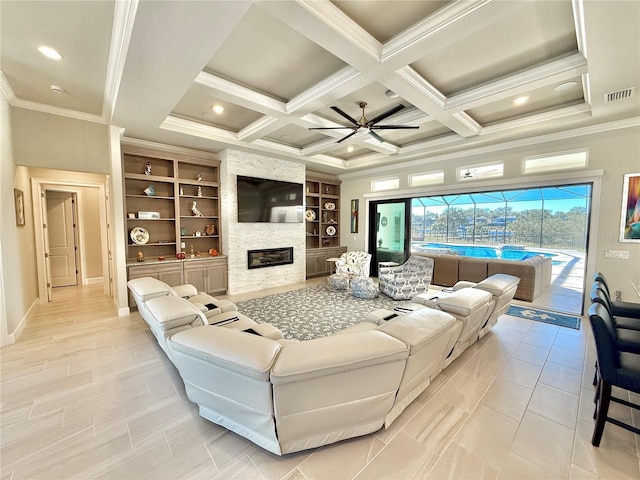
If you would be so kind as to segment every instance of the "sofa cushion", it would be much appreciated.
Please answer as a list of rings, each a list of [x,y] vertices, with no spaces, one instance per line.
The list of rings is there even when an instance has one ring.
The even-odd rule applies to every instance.
[[[171,336],[168,342],[172,351],[179,352],[195,357],[207,362],[260,381],[268,381],[271,368],[281,347],[278,342],[261,336],[249,334],[235,329],[226,329],[213,326],[202,326],[179,332]]]
[[[282,350],[272,371],[271,380],[274,385],[296,382],[379,364],[392,362],[398,360],[406,359],[408,355],[408,349],[407,345],[381,332],[374,330],[360,332],[356,335],[334,335],[315,339],[285,346]]]
[[[469,316],[491,300],[492,297],[490,292],[473,288],[466,288],[457,291],[449,295],[439,297],[436,304],[439,308],[448,312],[466,317]]]
[[[145,303],[149,299],[161,296],[170,295],[173,293],[173,289],[165,283],[153,277],[143,277],[134,279],[127,281],[128,287],[136,299]]]
[[[200,323],[202,319],[200,312],[196,307],[183,299],[172,295],[153,298],[145,303],[147,309],[157,327],[161,330],[164,331],[190,324],[196,322]]]
[[[407,344],[410,348],[410,355],[414,355],[423,348],[427,347],[431,343],[433,339],[438,338],[445,331],[452,328],[452,324],[456,321],[454,317],[448,313],[432,309],[425,308],[399,316],[381,324],[377,329]]]
[[[519,283],[520,279],[512,275],[504,274],[494,274],[481,282],[474,288],[484,290],[497,297],[502,295],[507,291],[515,286]]]

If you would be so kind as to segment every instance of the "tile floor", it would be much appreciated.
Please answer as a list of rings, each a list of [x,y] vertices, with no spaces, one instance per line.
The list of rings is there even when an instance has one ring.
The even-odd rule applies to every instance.
[[[55,290],[53,303],[35,308],[17,344],[1,349],[0,480],[93,478],[108,479],[285,479],[289,480],[392,479],[597,479],[640,478],[639,437],[608,423],[600,448],[591,447],[594,350],[584,323],[580,332],[504,315],[494,330],[447,367],[387,430],[321,448],[280,457],[265,452],[248,441],[199,417],[195,406],[186,399],[182,382],[137,313],[115,318],[112,303],[98,287],[90,286]],[[619,405],[612,405],[614,415],[640,424],[640,416]],[[315,281],[295,285],[302,288]],[[276,293],[283,288],[260,292]],[[247,295],[229,298],[240,301]]]

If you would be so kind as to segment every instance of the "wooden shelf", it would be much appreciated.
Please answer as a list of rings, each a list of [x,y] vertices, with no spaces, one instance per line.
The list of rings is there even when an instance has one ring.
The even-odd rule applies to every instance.
[[[316,219],[311,221],[306,221],[306,246],[307,250],[331,247],[338,247],[340,244],[340,215],[339,211],[340,191],[340,181],[336,179],[322,178],[315,178],[310,176],[306,179],[305,186],[305,199],[306,209],[312,209],[316,214]],[[336,229],[336,233],[330,236],[326,234],[325,230],[328,226],[332,226]],[[324,208],[326,203],[333,203],[336,207],[332,209]]]

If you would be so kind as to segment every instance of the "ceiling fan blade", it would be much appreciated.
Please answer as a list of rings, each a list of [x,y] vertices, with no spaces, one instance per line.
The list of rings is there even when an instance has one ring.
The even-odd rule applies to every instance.
[[[387,118],[399,111],[405,108],[405,106],[401,104],[398,104],[398,105],[376,117],[368,121],[365,126],[369,127],[377,123],[382,120]]]
[[[336,143],[340,143],[347,139],[356,134],[357,130],[358,129],[354,129],[354,131],[336,142]]]
[[[353,129],[353,127],[349,126],[336,126],[334,127],[311,127],[307,129],[310,130],[326,130],[345,129]]]
[[[357,126],[361,125],[352,117],[343,111],[339,108],[335,106],[331,106],[330,108],[348,120],[353,124]]]
[[[419,125],[372,125],[368,128],[373,129],[378,129],[382,130],[391,129],[419,129]]]
[[[369,134],[375,138],[377,140],[382,143],[385,140],[372,130],[369,130]]]

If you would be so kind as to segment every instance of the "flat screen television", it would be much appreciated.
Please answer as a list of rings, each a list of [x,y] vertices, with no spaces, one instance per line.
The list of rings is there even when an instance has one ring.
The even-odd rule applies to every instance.
[[[303,210],[304,206],[303,187],[302,183],[296,183],[237,175],[238,222],[303,223]]]

